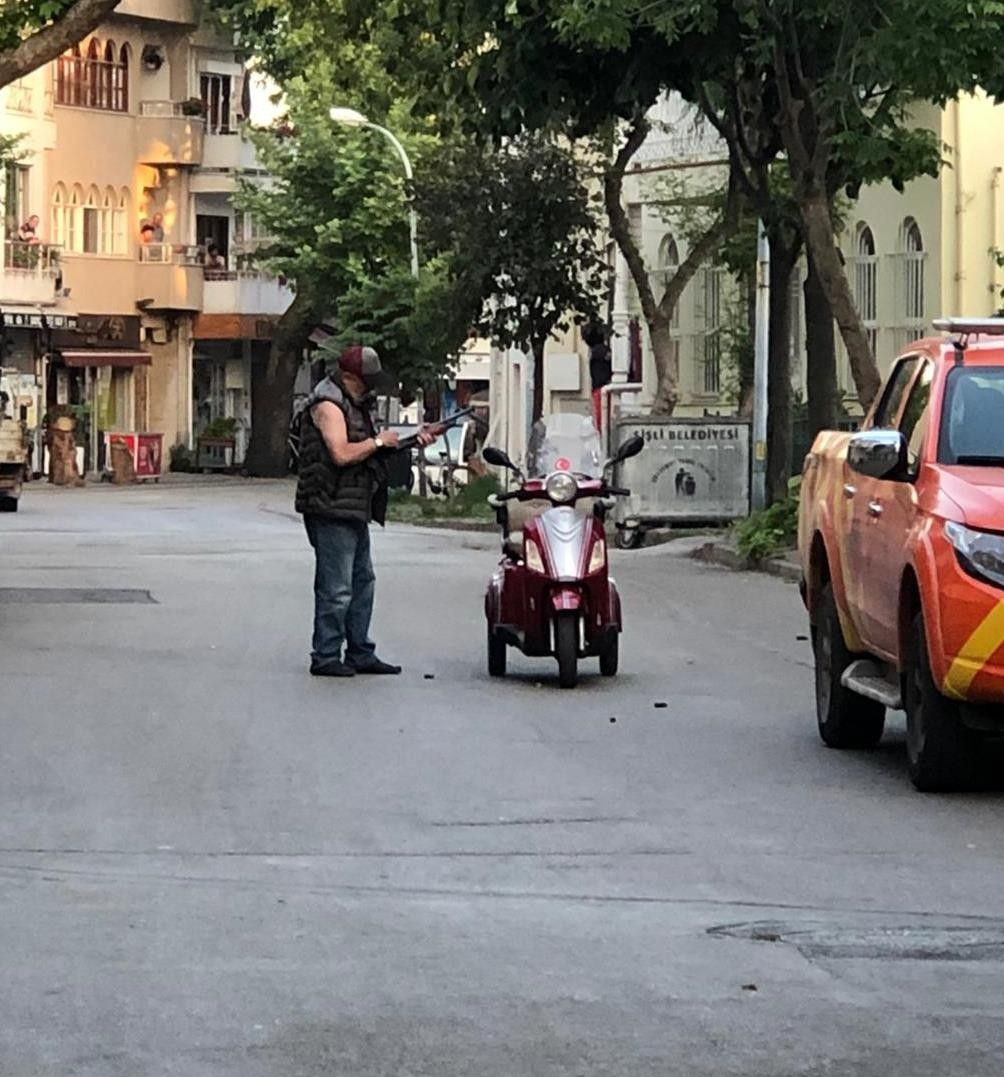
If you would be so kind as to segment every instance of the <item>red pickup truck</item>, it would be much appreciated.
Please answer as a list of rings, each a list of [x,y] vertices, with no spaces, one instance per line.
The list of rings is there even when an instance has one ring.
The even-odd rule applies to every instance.
[[[1004,735],[1004,318],[974,320],[946,319],[934,324],[949,336],[914,342],[896,361],[876,403],[857,434],[821,432],[804,463],[798,534],[804,600],[812,626],[818,728],[824,743],[835,748],[868,748],[881,740],[887,708],[906,710],[908,770],[915,787],[926,792],[969,788],[982,777],[984,738]]]

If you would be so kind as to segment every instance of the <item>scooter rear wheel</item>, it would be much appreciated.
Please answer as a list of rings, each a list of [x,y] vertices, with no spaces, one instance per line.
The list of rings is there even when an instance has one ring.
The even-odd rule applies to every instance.
[[[563,615],[555,619],[555,648],[559,671],[559,684],[561,688],[568,689],[576,687],[578,680],[578,620],[577,616]]]
[[[487,631],[487,663],[489,675],[493,677],[501,677],[505,675],[507,662],[507,645],[489,623]]]
[[[602,675],[606,677],[612,677],[617,675],[619,663],[619,634],[613,634],[611,637],[607,646],[601,653],[599,659],[600,670]]]

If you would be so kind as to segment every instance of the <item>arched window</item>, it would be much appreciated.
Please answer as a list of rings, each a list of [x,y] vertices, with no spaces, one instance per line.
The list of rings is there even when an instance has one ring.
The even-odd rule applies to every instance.
[[[67,199],[66,188],[60,183],[55,186],[53,191],[51,211],[51,233],[54,244],[58,246],[67,246],[66,221]]]
[[[860,316],[867,332],[871,349],[875,353],[877,342],[877,264],[876,248],[873,234],[868,225],[862,222],[858,224],[855,239],[854,280],[855,302]]]
[[[120,256],[127,255],[127,226],[130,195],[128,189],[123,188],[119,193],[113,219],[113,253]]]
[[[116,55],[114,42],[110,40],[105,45],[101,69],[100,90],[100,108],[110,110],[114,108],[114,90]]]
[[[130,52],[128,44],[122,44],[119,55],[119,62],[114,73],[114,80],[115,92],[113,108],[115,111],[126,112],[129,108],[129,80]]]
[[[98,42],[96,38],[92,38],[88,46],[86,60],[83,71],[84,84],[83,93],[83,103],[90,108],[101,108],[100,95],[103,70]]]
[[[57,64],[56,91],[56,103],[70,105],[80,105],[82,101],[83,75],[83,62],[79,45],[74,45],[70,50],[58,59]]]
[[[86,253],[96,254],[101,251],[100,243],[101,237],[100,232],[101,194],[96,186],[92,186],[88,191],[82,214],[82,233],[83,241],[82,250]]]
[[[916,339],[922,334],[925,316],[925,262],[926,256],[921,230],[915,219],[907,218],[903,224],[901,232],[901,248],[903,295],[903,310],[910,339]]]
[[[71,251],[80,252],[83,248],[83,235],[82,228],[84,193],[81,185],[74,185],[70,192],[65,218],[66,222],[66,248]]]
[[[115,254],[115,217],[118,199],[114,188],[108,186],[103,195],[99,223],[99,251],[104,254]]]
[[[56,75],[56,104],[110,111],[124,112],[128,110],[128,77],[129,51],[125,44],[117,54],[114,42],[108,40],[103,47],[97,38],[92,38],[82,54],[80,46],[76,45],[57,60]]]

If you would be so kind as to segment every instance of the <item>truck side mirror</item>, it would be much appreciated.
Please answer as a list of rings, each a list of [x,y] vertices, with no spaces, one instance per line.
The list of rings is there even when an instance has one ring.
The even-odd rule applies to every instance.
[[[899,430],[876,429],[862,432],[852,435],[848,444],[847,457],[848,465],[853,471],[872,478],[895,481],[905,479],[908,468],[908,446],[905,438]]]

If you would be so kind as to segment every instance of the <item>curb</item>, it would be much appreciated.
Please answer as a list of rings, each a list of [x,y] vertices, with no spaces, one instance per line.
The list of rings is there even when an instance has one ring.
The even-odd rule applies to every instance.
[[[427,528],[460,532],[475,532],[490,533],[498,530],[498,525],[493,521],[482,521],[459,518],[455,519],[435,518],[408,520],[401,520],[388,518],[387,523],[399,526],[412,527],[420,529]]]
[[[777,577],[788,582],[798,583],[801,579],[801,569],[798,564],[786,558],[774,558],[758,563],[753,562],[739,553],[735,548],[724,544],[711,542],[697,548],[691,555],[694,559],[710,564],[736,571],[756,571]]]

